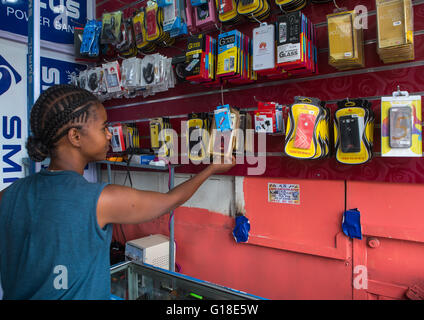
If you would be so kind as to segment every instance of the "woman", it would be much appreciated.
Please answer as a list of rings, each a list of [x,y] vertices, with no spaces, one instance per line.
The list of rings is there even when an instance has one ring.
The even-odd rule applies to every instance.
[[[82,176],[84,168],[89,162],[105,159],[112,136],[107,127],[107,115],[104,107],[91,92],[70,85],[56,85],[41,94],[31,110],[30,123],[32,133],[27,142],[28,154],[33,161],[41,161],[49,156],[51,160],[48,169],[16,181],[0,193],[0,274],[5,299],[110,299],[110,272],[109,251],[113,224],[137,224],[154,219],[173,210],[187,201],[207,178],[214,174],[225,172],[235,165],[235,158],[220,164],[212,164],[194,177],[165,194],[156,192],[142,191],[123,186],[101,183],[89,183]]]

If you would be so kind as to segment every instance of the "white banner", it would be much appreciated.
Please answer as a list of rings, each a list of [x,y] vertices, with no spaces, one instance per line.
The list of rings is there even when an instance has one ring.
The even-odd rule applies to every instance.
[[[8,40],[0,39],[0,147],[0,190],[2,190],[16,180],[24,176],[24,169],[22,159],[27,156],[25,145],[27,138],[27,79],[26,60],[27,46],[14,42]]]
[[[25,145],[27,139],[28,133],[27,96],[27,45],[0,38],[0,162],[0,190],[4,189],[14,181],[25,176],[25,170],[22,159],[27,157]],[[41,52],[41,74],[40,78],[41,82],[41,92],[53,85],[57,84],[70,83],[70,74],[75,71],[88,68],[87,66],[76,63],[73,57],[68,55],[46,50]]]

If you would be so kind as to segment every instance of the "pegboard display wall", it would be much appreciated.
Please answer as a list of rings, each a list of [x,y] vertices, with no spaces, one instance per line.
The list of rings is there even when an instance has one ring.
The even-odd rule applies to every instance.
[[[339,71],[328,64],[328,41],[326,15],[334,12],[334,3],[318,4],[309,3],[302,11],[313,23],[317,29],[318,63],[318,71],[316,75],[303,77],[299,76],[283,80],[259,80],[252,84],[242,85],[226,85],[222,87],[208,87],[186,83],[178,84],[168,91],[147,98],[117,99],[104,102],[110,122],[136,122],[142,137],[141,145],[145,148],[150,146],[149,131],[149,119],[155,117],[170,117],[173,129],[180,133],[181,121],[187,120],[187,115],[192,112],[210,112],[223,103],[245,110],[253,114],[257,107],[257,101],[274,101],[284,105],[291,105],[295,96],[314,97],[326,102],[333,113],[336,109],[336,102],[343,99],[363,98],[372,102],[372,108],[375,114],[374,157],[368,163],[360,165],[348,165],[338,163],[334,156],[323,160],[300,160],[287,157],[283,153],[284,135],[268,135],[266,146],[266,169],[262,176],[301,179],[315,179],[369,181],[405,183],[424,183],[424,158],[381,158],[380,127],[381,96],[390,96],[399,86],[402,91],[420,95],[424,94],[424,1],[413,1],[414,23],[415,60],[393,64],[382,64],[377,53],[377,35],[375,1],[337,0],[337,5],[351,11],[358,5],[364,5],[368,11],[368,29],[364,29],[365,53],[365,68]],[[142,1],[98,1],[97,8],[98,20],[103,13],[123,9],[125,16],[129,16],[136,10],[146,4]],[[158,52],[169,57],[181,54],[187,44],[187,37],[179,37],[172,48],[161,48]],[[243,22],[237,25],[223,26],[222,31],[238,30],[251,37],[251,30],[259,25],[252,22]],[[203,169],[202,165],[184,165],[176,168],[176,173],[196,173]],[[242,176],[247,175],[247,168],[257,165],[242,164],[235,167],[226,174]],[[272,13],[266,22],[271,23],[276,21],[276,16],[283,14],[272,0]],[[216,38],[220,31],[218,30],[208,33]]]

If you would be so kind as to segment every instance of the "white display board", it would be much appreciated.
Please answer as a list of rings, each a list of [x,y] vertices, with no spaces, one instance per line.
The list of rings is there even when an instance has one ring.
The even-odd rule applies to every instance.
[[[0,190],[2,190],[14,181],[24,176],[24,170],[22,160],[27,154],[25,147],[25,142],[27,138],[27,85],[26,54],[27,46],[8,40],[0,39],[0,142]]]

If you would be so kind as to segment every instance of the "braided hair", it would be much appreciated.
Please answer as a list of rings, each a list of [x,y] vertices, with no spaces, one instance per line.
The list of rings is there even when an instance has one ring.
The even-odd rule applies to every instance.
[[[72,85],[55,85],[43,92],[32,107],[30,115],[30,126],[32,134],[27,141],[26,147],[30,158],[34,161],[42,161],[50,155],[51,156],[56,144],[62,137],[66,135],[71,128],[81,129],[83,123],[87,122],[89,115],[90,108],[100,101],[92,94],[88,91]]]

